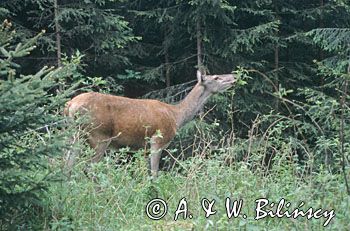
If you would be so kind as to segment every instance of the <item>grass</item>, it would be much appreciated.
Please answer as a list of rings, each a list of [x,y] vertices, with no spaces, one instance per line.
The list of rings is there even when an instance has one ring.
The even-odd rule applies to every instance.
[[[84,161],[80,161],[76,166],[70,181],[53,184],[48,193],[48,210],[52,213],[47,219],[45,228],[55,230],[324,230],[350,230],[350,197],[346,195],[345,185],[340,174],[330,174],[322,169],[306,174],[300,174],[300,167],[288,161],[283,155],[275,158],[275,163],[269,171],[264,170],[263,166],[253,167],[251,162],[241,161],[229,165],[225,164],[221,157],[204,158],[200,155],[181,162],[181,168],[168,172],[161,172],[160,177],[152,182],[149,178],[146,163],[141,156],[134,161],[117,167],[113,158],[108,157],[92,167],[98,178],[98,184],[93,182],[83,174]],[[326,210],[334,209],[336,215],[327,227],[323,227],[326,218],[308,220],[304,218],[293,219],[289,218],[268,218],[255,221],[256,198],[267,198],[272,202],[277,202],[282,198],[291,203],[290,209],[297,207],[301,201],[305,202],[304,209],[311,207]],[[168,213],[163,219],[156,221],[149,219],[146,215],[145,208],[148,202],[155,198],[160,198],[166,201],[168,206]],[[228,197],[234,199],[242,199],[244,203],[240,217],[227,219],[224,200]],[[189,212],[194,218],[183,219],[181,214],[178,220],[174,222],[174,215],[182,198],[186,198]],[[200,201],[204,198],[217,201],[214,206],[216,214],[206,218]],[[247,219],[242,218],[243,213],[247,215]]]

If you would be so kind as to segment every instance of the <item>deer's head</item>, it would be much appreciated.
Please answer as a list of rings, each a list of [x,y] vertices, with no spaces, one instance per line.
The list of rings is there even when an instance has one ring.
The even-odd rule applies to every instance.
[[[216,93],[225,91],[226,90],[232,86],[236,82],[236,78],[233,74],[215,75],[202,75],[200,71],[197,71],[197,75],[198,83],[205,87],[206,90],[212,93]]]

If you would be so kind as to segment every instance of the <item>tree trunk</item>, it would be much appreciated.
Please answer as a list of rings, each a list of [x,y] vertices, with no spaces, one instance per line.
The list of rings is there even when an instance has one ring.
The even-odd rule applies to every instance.
[[[319,28],[324,28],[324,20],[323,15],[321,12],[320,17]],[[320,61],[324,59],[324,53],[322,48],[319,48],[319,57]],[[322,77],[321,75],[321,86],[323,86],[325,82],[324,79],[323,75]],[[320,0],[320,7],[323,8],[324,6],[324,0]],[[322,8],[321,10],[323,10]]]
[[[204,74],[204,70],[202,56],[202,40],[201,25],[199,17],[197,20],[197,26],[196,30],[197,34],[197,67],[199,71],[203,74]]]
[[[202,54],[202,37],[201,26],[200,17],[198,17],[196,26],[197,38],[197,69],[202,73],[200,74],[205,75],[205,69],[203,65]],[[199,111],[199,114],[201,118],[204,113],[204,108],[201,108]]]
[[[350,187],[348,181],[347,175],[346,168],[347,163],[345,153],[345,136],[344,132],[345,128],[345,107],[347,94],[348,88],[348,81],[346,78],[344,81],[343,92],[341,96],[340,97],[341,115],[340,126],[340,149],[341,157],[342,161],[341,162],[343,175],[346,188],[347,194],[350,195]],[[349,76],[350,74],[350,59],[349,61],[347,73]]]
[[[168,36],[167,29],[165,29],[164,43],[164,47],[165,63],[165,73],[166,83],[166,87],[170,87],[171,83],[170,76],[170,72],[169,49],[167,40]]]
[[[57,60],[57,66],[60,67],[62,66],[61,61],[61,40],[60,27],[58,19],[59,12],[58,5],[58,0],[54,0],[54,16],[55,24],[56,42]]]
[[[279,65],[279,47],[277,43],[275,46],[274,56],[275,70],[275,85],[277,89],[278,91],[279,89],[279,77],[278,73]],[[278,99],[276,99],[276,106],[275,106],[277,111],[279,110],[280,104],[280,100]]]
[[[280,60],[279,59],[280,52],[279,47],[279,41],[278,39],[275,45],[274,52],[274,59],[275,79],[275,83],[274,83],[277,89],[278,92],[279,90],[279,73],[278,75],[279,64]],[[280,105],[280,99],[276,98],[275,107],[277,112],[279,111]],[[275,10],[277,17],[278,20],[281,20],[281,18],[279,14],[279,9],[277,5],[275,5]],[[279,32],[277,30],[276,34],[277,38],[279,36]]]

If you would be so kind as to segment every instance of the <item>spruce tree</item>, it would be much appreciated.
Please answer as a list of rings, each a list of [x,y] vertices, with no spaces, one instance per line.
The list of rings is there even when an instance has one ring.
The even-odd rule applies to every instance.
[[[37,41],[43,34],[42,33],[22,43],[15,42],[16,33],[11,27],[11,23],[6,20],[0,27],[0,156],[0,228],[5,229],[16,229],[21,227],[27,230],[35,228],[28,221],[36,221],[35,214],[40,211],[41,201],[49,182],[54,179],[48,163],[48,158],[61,156],[67,146],[66,139],[68,130],[62,130],[65,124],[60,112],[68,97],[72,92],[72,88],[57,93],[58,81],[62,79],[76,71],[76,64],[70,63],[58,68],[43,67],[38,72],[31,74],[21,74],[21,66],[17,64],[17,61],[26,57],[35,49]]]
[[[83,60],[86,65],[85,72],[90,76],[116,77],[118,73],[123,73],[125,66],[129,63],[127,47],[130,43],[137,41],[138,37],[134,36],[131,29],[123,15],[125,10],[123,1],[105,0],[94,0],[90,1],[78,0],[29,0],[27,1],[17,0],[0,3],[0,7],[2,6],[10,11],[9,17],[16,25],[22,37],[30,38],[36,33],[44,29],[47,32],[39,39],[38,44],[39,49],[33,53],[33,58],[37,61],[30,64],[40,68],[40,65],[57,65],[59,66],[64,55],[71,56],[78,50],[84,55]],[[25,66],[22,68],[31,68]]]

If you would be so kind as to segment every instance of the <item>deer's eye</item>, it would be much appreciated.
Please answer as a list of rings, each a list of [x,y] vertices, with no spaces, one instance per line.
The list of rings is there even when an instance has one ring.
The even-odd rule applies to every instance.
[[[217,76],[213,78],[215,79],[213,80],[218,80],[220,78]]]

